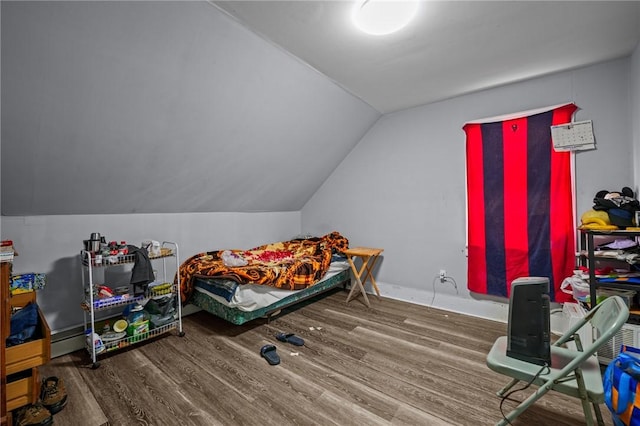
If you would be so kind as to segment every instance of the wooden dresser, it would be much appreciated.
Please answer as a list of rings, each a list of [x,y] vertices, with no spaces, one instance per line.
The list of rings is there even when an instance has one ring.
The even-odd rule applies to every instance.
[[[11,411],[23,406],[37,401],[40,391],[40,380],[37,367],[49,362],[51,355],[51,335],[49,327],[41,311],[38,309],[39,323],[33,339],[25,343],[9,347],[5,346],[6,339],[10,333],[10,319],[12,310],[17,307],[23,307],[32,302],[36,303],[36,291],[32,292],[11,296],[9,290],[11,262],[2,262],[0,266],[2,294],[2,315],[0,333],[3,353],[1,358],[2,392],[3,397],[1,403],[3,411],[3,419],[7,420],[7,424],[11,424]]]

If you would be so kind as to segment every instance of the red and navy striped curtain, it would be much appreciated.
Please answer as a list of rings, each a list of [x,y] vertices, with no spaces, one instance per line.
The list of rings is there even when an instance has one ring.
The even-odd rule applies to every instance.
[[[571,276],[575,263],[575,234],[573,214],[572,177],[570,152],[554,152],[550,126],[571,122],[571,118],[577,107],[571,103],[550,110],[500,121],[467,123],[463,128],[466,134],[468,217],[468,288],[471,292],[509,297],[511,282],[518,277],[541,276],[550,278],[551,300],[558,302],[570,301],[571,296],[559,290],[564,278]]]

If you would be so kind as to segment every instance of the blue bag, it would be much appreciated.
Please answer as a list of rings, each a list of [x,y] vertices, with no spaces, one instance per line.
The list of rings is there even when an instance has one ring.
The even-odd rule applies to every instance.
[[[623,345],[618,356],[608,365],[605,371],[604,376],[605,403],[611,412],[614,426],[640,426],[640,349]]]

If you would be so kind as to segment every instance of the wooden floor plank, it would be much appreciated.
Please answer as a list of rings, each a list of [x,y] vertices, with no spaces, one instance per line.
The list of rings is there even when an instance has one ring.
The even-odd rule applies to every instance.
[[[67,405],[63,408],[65,417],[74,418],[84,418],[91,419],[91,423],[84,423],[88,426],[101,426],[109,424],[109,420],[104,413],[97,400],[80,373],[72,355],[64,355],[39,368],[39,373],[43,379],[54,376],[63,379],[67,393]]]
[[[345,304],[346,292],[339,291],[287,311],[270,322],[260,319],[238,327],[203,311],[183,318],[184,338],[174,334],[100,358],[100,368],[91,369],[89,356],[82,351],[54,359],[40,371],[43,376],[54,375],[65,379],[70,403],[54,418],[56,424],[81,424],[90,426],[167,425],[434,425],[492,425],[500,419],[500,400],[495,393],[508,380],[486,368],[485,358],[494,340],[507,331],[505,324],[384,298],[371,297],[371,309],[358,300]],[[577,401],[552,392],[528,410],[512,424],[517,426],[547,424],[571,426],[584,424],[581,406]],[[260,355],[260,348],[267,344],[276,345],[281,365],[271,366]],[[295,333],[306,341],[301,348],[278,341],[274,335],[279,332]],[[502,406],[505,412],[513,408],[517,402],[506,400]],[[608,411],[603,407],[606,426],[612,425]],[[528,393],[521,391],[512,397],[521,401]]]

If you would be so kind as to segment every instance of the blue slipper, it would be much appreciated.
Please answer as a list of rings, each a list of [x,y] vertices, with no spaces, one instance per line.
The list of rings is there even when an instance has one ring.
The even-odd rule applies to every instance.
[[[296,346],[303,346],[305,341],[301,338],[291,333],[286,334],[284,333],[277,333],[275,337],[276,337],[276,339],[282,342],[286,342],[292,344]]]
[[[272,365],[277,365],[281,362],[279,356],[276,351],[276,347],[273,345],[266,345],[261,348],[260,352],[261,356],[265,358],[271,366]]]

